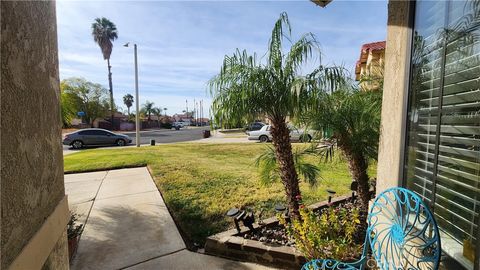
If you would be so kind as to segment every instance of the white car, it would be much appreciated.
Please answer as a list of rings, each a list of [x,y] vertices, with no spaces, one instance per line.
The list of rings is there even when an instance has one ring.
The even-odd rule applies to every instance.
[[[174,127],[178,127],[177,126],[181,128],[185,128],[183,127],[188,126],[188,123],[180,121],[179,122],[175,122],[171,125]]]
[[[272,137],[270,131],[271,125],[264,125],[260,130],[254,131],[250,131],[248,134],[248,140],[258,140],[261,142],[267,142],[272,140]],[[290,137],[291,141],[303,141],[307,142],[311,140],[313,137],[313,135],[307,132],[306,134],[304,130],[298,129],[292,126],[289,126],[290,132]]]

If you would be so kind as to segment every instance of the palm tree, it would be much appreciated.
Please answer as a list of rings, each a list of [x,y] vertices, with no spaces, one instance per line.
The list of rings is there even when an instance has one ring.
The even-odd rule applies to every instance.
[[[165,114],[166,117],[166,114],[167,108],[163,108],[163,110]]]
[[[123,101],[126,106],[127,106],[128,116],[130,116],[130,108],[133,104],[134,100],[134,97],[130,94],[125,94],[127,95],[123,96]]]
[[[307,147],[297,147],[293,152],[293,157],[296,170],[302,180],[311,186],[315,186],[320,172],[318,167],[307,160],[306,157],[317,155],[316,146],[313,144]],[[275,149],[269,146],[268,145],[265,152],[258,156],[255,161],[255,166],[259,169],[260,175],[260,182],[265,185],[269,185],[272,183],[277,182],[280,178],[280,173],[278,163],[276,159]]]
[[[312,72],[305,76],[300,76],[299,71],[308,60],[319,59],[320,53],[319,46],[313,34],[309,33],[303,35],[299,40],[292,44],[288,53],[282,52],[283,39],[291,40],[291,29],[287,14],[283,12],[273,28],[265,63],[261,63],[255,54],[250,55],[237,49],[234,55],[225,57],[220,73],[210,80],[209,84],[210,92],[213,97],[212,110],[215,122],[221,124],[243,119],[248,116],[264,115],[272,122],[271,130],[273,144],[282,182],[285,190],[288,204],[293,217],[299,217],[299,205],[296,197],[300,195],[299,180],[295,167],[286,119],[294,119],[301,113],[311,96],[311,90],[315,88],[326,89],[333,89],[340,83],[342,68],[327,68],[320,65]]]
[[[142,111],[146,116],[147,114],[148,121],[152,120],[151,119],[151,114],[155,113],[154,112],[154,103],[147,100],[143,106]]]
[[[157,122],[159,128],[160,126],[160,119],[162,112],[162,108],[156,107],[155,106],[152,110],[152,112],[157,118]]]
[[[362,223],[366,225],[366,219],[370,197],[370,188],[368,171],[369,161],[373,159],[377,160],[380,129],[380,122],[382,95],[382,91],[360,91],[350,86],[345,89],[338,90],[332,93],[323,92],[318,94],[318,98],[314,100],[313,105],[304,120],[310,123],[314,129],[321,130],[329,130],[332,134],[330,138],[331,142],[325,150],[333,150],[336,145],[349,163],[349,169],[353,179],[357,181],[357,189],[360,200],[360,211],[362,214]]]
[[[92,34],[94,41],[98,44],[101,49],[103,56],[104,60],[107,60],[109,86],[110,98],[111,120],[113,125],[114,109],[113,89],[112,80],[112,76],[110,62],[110,58],[112,51],[113,46],[112,42],[118,38],[118,34],[117,29],[114,23],[107,19],[103,17],[101,18],[96,18],[94,22],[91,27],[92,29]]]

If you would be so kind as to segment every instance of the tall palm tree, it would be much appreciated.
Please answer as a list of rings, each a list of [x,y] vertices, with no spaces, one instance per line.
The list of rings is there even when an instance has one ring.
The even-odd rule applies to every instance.
[[[366,219],[370,197],[369,188],[370,190],[368,170],[369,161],[373,159],[377,160],[380,129],[380,122],[382,95],[382,91],[360,91],[356,89],[348,87],[348,88],[338,90],[331,93],[324,92],[318,94],[318,98],[313,100],[313,105],[304,120],[310,123],[314,129],[321,130],[329,130],[332,135],[329,139],[334,143],[328,144],[330,148],[322,148],[325,150],[332,150],[336,145],[348,162],[351,175],[353,179],[357,181],[357,189],[360,200],[360,205],[362,216],[362,223],[366,225]]]
[[[312,33],[305,34],[297,41],[291,45],[290,49],[286,54],[281,50],[284,40],[291,41],[291,29],[287,14],[282,13],[274,26],[268,48],[265,61],[261,62],[256,56],[256,54],[250,55],[237,49],[233,55],[225,57],[220,73],[210,80],[209,84],[210,92],[213,97],[212,112],[217,123],[226,123],[238,120],[250,116],[264,115],[272,122],[271,131],[273,144],[282,182],[284,187],[291,214],[295,217],[299,216],[299,205],[296,197],[300,195],[299,180],[295,167],[289,135],[290,131],[286,122],[287,117],[294,120],[305,107],[311,97],[310,91],[315,88],[334,88],[340,83],[342,68],[327,68],[320,65],[312,72],[305,76],[300,76],[300,70],[308,60],[320,59],[320,47]]]
[[[103,56],[104,60],[107,60],[109,86],[110,98],[111,120],[113,126],[114,108],[113,89],[111,67],[110,62],[110,58],[112,51],[113,46],[112,42],[118,38],[118,34],[117,29],[114,23],[104,17],[100,18],[96,18],[94,22],[91,27],[92,29],[92,34],[94,41],[98,44],[101,49]]]
[[[126,106],[127,106],[128,116],[130,116],[130,107],[132,107],[134,101],[134,97],[130,94],[125,94],[127,95],[123,96],[123,101]]]
[[[149,122],[151,120],[151,116],[154,112],[154,102],[151,102],[147,100],[143,105],[141,111],[147,116]]]

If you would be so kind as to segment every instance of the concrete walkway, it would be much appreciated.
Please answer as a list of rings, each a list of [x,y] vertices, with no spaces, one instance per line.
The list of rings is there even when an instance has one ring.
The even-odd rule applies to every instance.
[[[217,269],[269,269],[255,264],[232,261],[188,251],[166,207],[162,198],[146,168],[135,168],[100,172],[65,175],[65,185],[71,210],[79,215],[79,222],[86,225],[80,241],[77,253],[72,263],[71,269]]]

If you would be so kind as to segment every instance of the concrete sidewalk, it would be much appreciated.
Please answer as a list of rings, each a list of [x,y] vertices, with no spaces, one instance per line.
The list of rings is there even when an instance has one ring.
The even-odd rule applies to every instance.
[[[65,185],[69,200],[70,209],[79,215],[79,222],[86,224],[71,269],[221,269],[269,269],[255,264],[238,262],[188,251],[166,207],[162,198],[146,168],[136,168],[100,172],[65,175]]]

